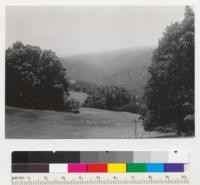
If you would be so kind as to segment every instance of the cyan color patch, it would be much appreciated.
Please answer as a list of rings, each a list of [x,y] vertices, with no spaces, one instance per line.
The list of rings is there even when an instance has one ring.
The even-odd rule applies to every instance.
[[[152,164],[147,164],[147,172],[164,172],[164,164],[160,163],[150,163]]]

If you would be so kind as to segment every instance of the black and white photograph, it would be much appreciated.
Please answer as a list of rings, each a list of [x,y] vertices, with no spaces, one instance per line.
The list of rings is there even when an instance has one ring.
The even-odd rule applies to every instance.
[[[183,138],[195,136],[195,74],[195,8],[191,6],[168,6],[163,6],[7,6],[5,12],[5,71],[5,137],[12,139],[131,139],[154,138]]]

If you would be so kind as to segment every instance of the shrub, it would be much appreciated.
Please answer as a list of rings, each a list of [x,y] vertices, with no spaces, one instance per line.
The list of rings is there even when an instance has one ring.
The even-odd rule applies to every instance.
[[[70,99],[66,101],[64,107],[64,109],[70,112],[75,113],[79,113],[80,112],[79,108],[80,106],[79,102],[73,99]]]

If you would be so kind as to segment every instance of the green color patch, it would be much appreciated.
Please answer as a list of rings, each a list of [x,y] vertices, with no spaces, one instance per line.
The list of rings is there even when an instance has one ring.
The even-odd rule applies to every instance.
[[[129,172],[147,172],[147,165],[143,163],[127,163],[126,167],[126,171]]]

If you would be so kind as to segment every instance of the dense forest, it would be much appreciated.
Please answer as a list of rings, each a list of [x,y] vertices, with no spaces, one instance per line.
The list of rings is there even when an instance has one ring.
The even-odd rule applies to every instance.
[[[117,111],[124,111],[134,113],[139,113],[142,117],[144,126],[146,130],[155,130],[166,131],[171,129],[179,134],[191,135],[194,131],[194,35],[194,12],[188,5],[185,9],[185,17],[183,21],[174,23],[167,27],[162,37],[159,41],[158,46],[153,53],[151,64],[148,70],[149,78],[144,89],[144,93],[137,95],[131,90],[132,88],[127,89],[116,84],[110,85],[101,85],[84,81],[80,79],[75,79],[75,83],[71,83],[70,75],[67,68],[63,64],[60,58],[51,50],[44,50],[37,46],[25,45],[20,41],[15,42],[12,46],[6,49],[6,105],[44,110],[45,109],[60,111],[66,111],[79,112],[79,102],[69,99],[69,91],[83,92],[88,94],[86,101],[80,106]]]
[[[69,85],[70,89],[76,91],[80,92],[84,92],[88,94],[87,98],[82,106],[109,110],[118,111],[124,111],[129,112],[138,113],[139,108],[138,103],[138,98],[135,94],[128,90],[124,88],[114,85],[110,86],[106,86],[98,85],[78,80],[76,83],[72,84]]]

